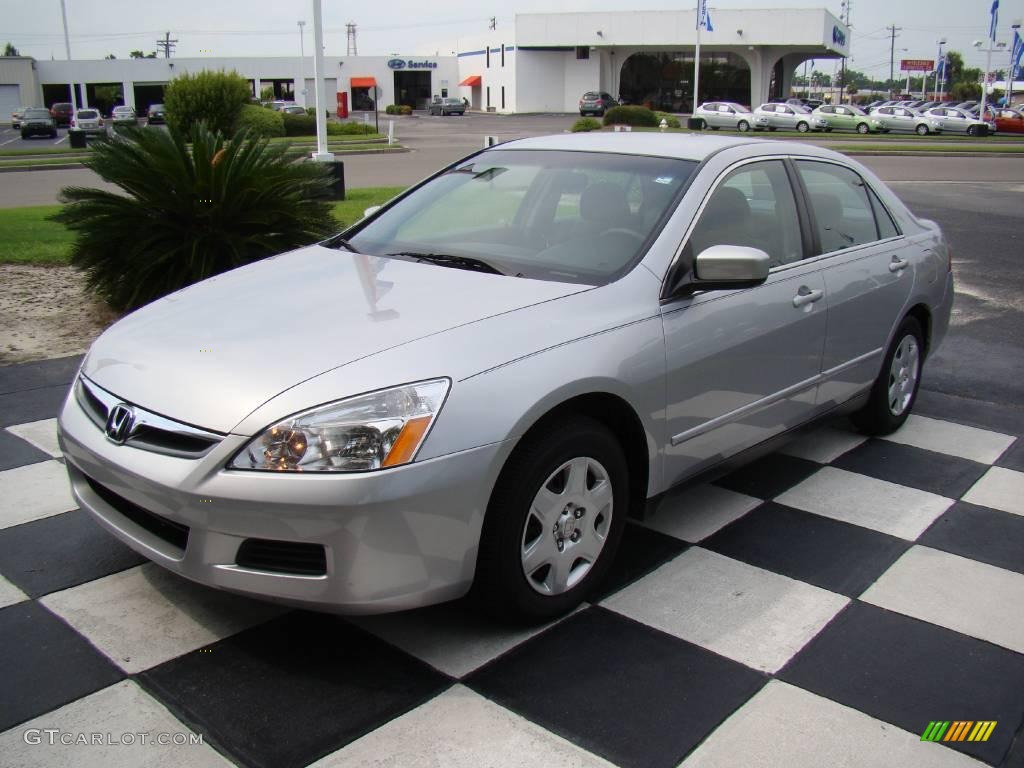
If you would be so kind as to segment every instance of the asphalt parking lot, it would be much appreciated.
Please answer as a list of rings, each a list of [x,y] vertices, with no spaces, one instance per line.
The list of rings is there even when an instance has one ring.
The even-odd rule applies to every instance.
[[[0,670],[0,763],[15,765],[343,766],[360,765],[730,766],[1024,766],[1024,370],[1024,276],[1024,161],[1012,158],[864,158],[918,214],[940,222],[952,244],[958,292],[949,337],[926,366],[915,416],[892,438],[865,440],[840,421],[722,479],[669,497],[645,523],[630,524],[613,574],[585,608],[551,626],[523,631],[489,624],[458,603],[410,613],[352,620],[281,609],[189,584],[149,564],[101,531],[70,501],[52,423],[77,364],[77,357],[0,368]],[[415,151],[404,156],[351,158],[349,183],[404,184],[480,145],[483,135],[529,135],[564,128],[565,118],[472,116],[405,121],[398,136]],[[89,182],[84,170],[0,175],[0,207],[18,194],[47,201],[62,184]],[[45,732],[200,734],[203,744],[49,745]],[[920,736],[932,721],[996,722],[987,741],[925,743]]]

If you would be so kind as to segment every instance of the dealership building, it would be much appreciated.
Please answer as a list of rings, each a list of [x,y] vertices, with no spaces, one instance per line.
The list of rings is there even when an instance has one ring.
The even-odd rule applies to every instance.
[[[694,61],[697,39],[696,10],[519,14],[511,25],[474,38],[460,38],[450,55],[325,56],[325,79],[331,107],[344,102],[352,110],[372,110],[375,95],[378,105],[405,104],[422,110],[434,96],[467,98],[472,109],[502,113],[574,112],[584,91],[604,91],[629,102],[673,112],[689,112],[692,107]],[[236,71],[249,80],[255,96],[271,87],[276,97],[313,105],[312,57],[278,57],[135,59],[91,61],[47,61],[21,57],[0,58],[0,120],[8,118],[12,108],[69,101],[73,82],[78,103],[107,108],[115,103],[127,103],[140,111],[161,100],[164,86],[177,75],[206,69]],[[701,31],[700,100],[731,100],[753,105],[790,92],[791,78],[803,61],[841,58],[849,53],[849,30],[826,9],[713,10],[711,30]]]

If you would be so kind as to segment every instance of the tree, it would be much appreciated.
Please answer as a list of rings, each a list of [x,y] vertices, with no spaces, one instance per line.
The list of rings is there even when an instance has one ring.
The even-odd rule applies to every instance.
[[[273,87],[268,86],[261,88],[260,93],[260,101],[273,101],[275,97],[274,91]]]
[[[15,57],[20,56],[18,49],[11,44],[13,43],[7,42],[5,46],[4,51],[2,55],[5,57]]]
[[[103,58],[106,60],[114,60],[118,57],[112,53],[110,53]]]
[[[230,135],[235,125],[242,106],[250,101],[250,90],[248,81],[236,72],[210,71],[203,70],[194,74],[184,74],[174,79],[165,89],[164,98],[168,123],[184,134],[190,133],[194,124],[204,120],[211,130]]]
[[[131,310],[213,275],[323,239],[338,228],[327,200],[331,179],[324,167],[289,152],[288,146],[260,140],[243,131],[230,140],[199,122],[187,136],[174,130],[130,129],[94,146],[84,164],[106,181],[120,187],[117,192],[85,187],[66,187],[60,192],[64,207],[54,218],[76,234],[70,257],[72,265],[85,272],[88,287],[119,311]]]
[[[956,51],[949,51],[946,57],[947,65],[944,79],[948,89],[954,84],[962,80],[963,76],[964,65],[962,55]]]
[[[129,53],[130,58],[136,59],[149,58],[156,58],[157,56],[155,51],[147,54],[140,50],[134,50]]]

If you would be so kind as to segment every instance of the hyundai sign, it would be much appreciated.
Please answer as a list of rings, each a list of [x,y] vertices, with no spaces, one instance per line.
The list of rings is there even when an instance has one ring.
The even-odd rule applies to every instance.
[[[420,61],[412,60],[407,60],[398,58],[394,58],[387,61],[387,65],[391,70],[414,69],[436,69],[438,65],[436,62],[424,60]]]
[[[837,26],[833,26],[832,35],[832,39],[833,43],[841,47],[846,47],[846,35],[844,31]]]

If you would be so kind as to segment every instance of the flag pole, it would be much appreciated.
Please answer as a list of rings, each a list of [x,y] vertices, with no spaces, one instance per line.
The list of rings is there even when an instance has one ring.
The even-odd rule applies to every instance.
[[[693,101],[691,115],[695,115],[698,106],[699,82],[699,69],[700,57],[701,35],[701,5],[708,0],[698,0],[697,19],[697,32],[695,52],[694,71],[694,86]]]

